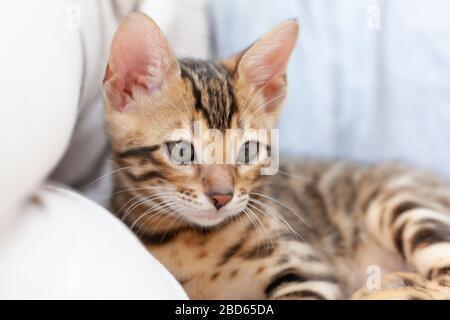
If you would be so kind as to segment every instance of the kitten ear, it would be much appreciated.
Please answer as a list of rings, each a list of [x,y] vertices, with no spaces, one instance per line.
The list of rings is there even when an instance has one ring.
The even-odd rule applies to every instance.
[[[159,28],[152,19],[141,13],[130,13],[123,21],[116,32],[113,38],[109,59],[103,83],[105,88],[105,92],[111,104],[121,111],[134,99],[137,93],[151,94],[160,89],[165,82],[175,75],[181,73],[176,59],[169,46],[167,41]]]
[[[239,59],[237,70],[239,76],[243,76],[246,80],[255,86],[265,96],[267,101],[273,100],[274,104],[268,103],[266,110],[275,105],[280,105],[277,97],[285,91],[286,83],[285,76],[286,70],[290,56],[295,46],[299,31],[299,26],[296,20],[288,20],[275,27],[273,30],[257,41],[244,52]]]

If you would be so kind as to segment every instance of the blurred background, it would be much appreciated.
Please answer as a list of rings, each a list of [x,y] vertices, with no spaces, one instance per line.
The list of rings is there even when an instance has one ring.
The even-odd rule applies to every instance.
[[[287,103],[280,124],[281,150],[286,153],[304,154],[329,158],[349,158],[366,161],[393,160],[404,160],[437,171],[450,180],[450,37],[449,2],[444,0],[342,0],[338,1],[320,0],[284,0],[280,1],[262,0],[213,0],[210,4],[210,17],[214,52],[214,56],[226,56],[244,47],[282,20],[297,17],[302,27],[298,45],[290,64],[288,73],[289,87]]]

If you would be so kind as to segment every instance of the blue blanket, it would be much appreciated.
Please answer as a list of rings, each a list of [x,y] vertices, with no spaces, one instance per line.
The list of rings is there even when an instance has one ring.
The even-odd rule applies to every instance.
[[[346,0],[333,1],[325,0],[213,0],[211,6],[215,53],[219,57],[225,57],[244,48],[286,18],[298,17],[301,25],[300,41],[292,58],[288,73],[289,95],[280,121],[281,150],[286,153],[331,158],[349,158],[362,161],[403,160],[439,172],[450,180],[450,21],[448,17],[450,2],[445,0],[410,0],[382,1]]]

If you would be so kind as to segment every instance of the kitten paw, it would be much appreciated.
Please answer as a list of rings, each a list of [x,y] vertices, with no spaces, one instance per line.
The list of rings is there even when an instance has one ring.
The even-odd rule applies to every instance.
[[[432,280],[428,280],[415,273],[395,273],[384,277],[380,289],[370,290],[366,288],[361,289],[352,295],[351,299],[354,300],[445,300],[450,299],[450,276],[445,276],[439,277]]]

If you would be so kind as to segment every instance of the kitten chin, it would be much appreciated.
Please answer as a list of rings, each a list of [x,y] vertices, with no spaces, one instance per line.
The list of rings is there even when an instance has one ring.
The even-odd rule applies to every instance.
[[[202,212],[184,211],[181,213],[185,220],[194,225],[205,227],[213,227],[221,224],[228,220],[238,216],[243,213],[244,208],[245,210],[245,205],[238,208],[230,208],[224,207],[218,210],[205,210]]]

